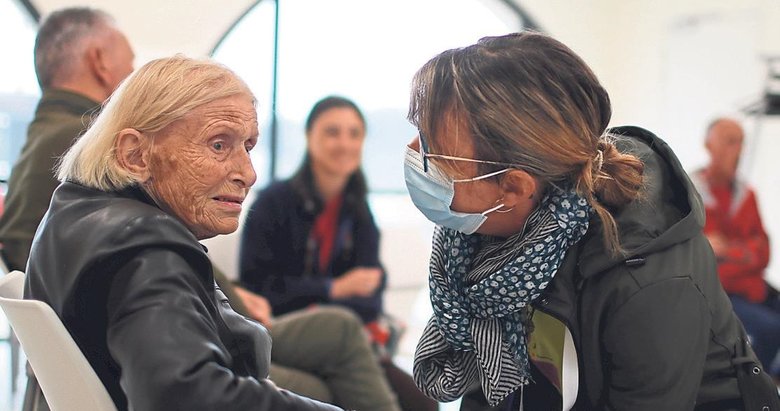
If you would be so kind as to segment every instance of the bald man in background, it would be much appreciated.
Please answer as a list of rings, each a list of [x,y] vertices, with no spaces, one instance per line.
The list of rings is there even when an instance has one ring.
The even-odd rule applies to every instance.
[[[9,269],[24,271],[35,231],[48,207],[53,191],[59,183],[55,178],[52,171],[58,159],[87,127],[91,118],[124,78],[133,71],[134,54],[126,37],[118,30],[112,17],[101,11],[88,8],[69,8],[54,12],[44,20],[37,35],[34,50],[35,70],[42,93],[34,118],[28,129],[26,142],[10,176],[4,212],[0,220],[0,252]]]
[[[772,366],[780,345],[780,304],[774,291],[765,280],[765,270],[769,261],[769,239],[762,225],[755,191],[739,177],[737,172],[745,136],[743,128],[735,119],[719,118],[710,123],[705,138],[705,146],[710,158],[709,164],[704,168],[692,173],[691,177],[704,202],[706,214],[705,233],[717,258],[720,281],[731,300],[735,312],[743,323],[756,353],[767,370],[777,379],[779,369]]]

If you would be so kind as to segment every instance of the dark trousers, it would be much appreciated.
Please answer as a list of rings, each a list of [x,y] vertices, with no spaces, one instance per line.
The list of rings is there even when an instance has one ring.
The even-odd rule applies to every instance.
[[[780,303],[777,299],[773,299],[764,304],[754,303],[739,296],[729,294],[734,311],[743,324],[750,339],[751,345],[758,358],[770,374],[775,377],[780,377],[780,365],[774,365],[780,346]]]

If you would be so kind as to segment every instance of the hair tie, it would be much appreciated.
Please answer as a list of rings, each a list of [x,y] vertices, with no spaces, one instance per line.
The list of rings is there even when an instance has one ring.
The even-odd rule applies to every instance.
[[[600,172],[604,161],[603,152],[600,148],[599,150],[598,148],[596,156],[594,160],[596,163],[596,173]]]

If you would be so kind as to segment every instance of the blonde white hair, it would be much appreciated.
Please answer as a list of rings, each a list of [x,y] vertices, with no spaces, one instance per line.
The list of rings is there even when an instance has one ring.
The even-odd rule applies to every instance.
[[[89,128],[65,154],[58,165],[57,176],[60,181],[70,181],[104,191],[120,190],[140,182],[137,177],[120,165],[115,150],[115,142],[120,131],[129,128],[152,135],[185,116],[199,106],[224,98],[243,93],[255,99],[247,85],[233,72],[225,66],[211,60],[203,60],[177,55],[172,57],[153,60],[137,70],[126,79],[106,102],[101,112]]]

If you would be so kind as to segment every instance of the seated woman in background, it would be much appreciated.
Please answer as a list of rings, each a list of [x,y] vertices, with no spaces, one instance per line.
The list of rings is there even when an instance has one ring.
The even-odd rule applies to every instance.
[[[240,258],[240,280],[249,290],[260,293],[268,299],[276,314],[282,314],[320,303],[333,303],[352,308],[366,324],[375,321],[382,311],[382,295],[385,279],[378,257],[379,233],[368,205],[366,181],[360,166],[366,130],[363,115],[354,103],[342,97],[328,97],[315,104],[306,121],[307,153],[299,170],[291,179],[274,183],[260,192],[250,208],[242,234]]]
[[[240,279],[243,287],[268,299],[275,314],[282,314],[320,304],[336,304],[351,308],[364,321],[379,344],[386,336],[377,321],[382,313],[382,294],[386,278],[379,261],[379,233],[368,205],[366,181],[360,167],[366,128],[364,117],[355,103],[342,97],[329,96],[314,105],[306,121],[307,153],[300,168],[292,178],[272,184],[260,192],[249,210],[242,233],[240,257]],[[382,363],[404,409],[435,409],[436,404],[419,393],[408,376],[392,365],[389,358],[383,358]]]
[[[113,95],[91,127],[65,155],[57,173],[62,183],[54,193],[49,210],[38,228],[28,264],[25,298],[42,300],[52,306],[100,378],[119,410],[334,410],[338,408],[279,389],[268,379],[271,340],[265,328],[233,312],[222,292],[215,288],[210,260],[198,240],[236,231],[243,200],[256,178],[248,153],[257,141],[258,131],[254,97],[244,82],[222,65],[177,56],[150,62],[130,76]]]

